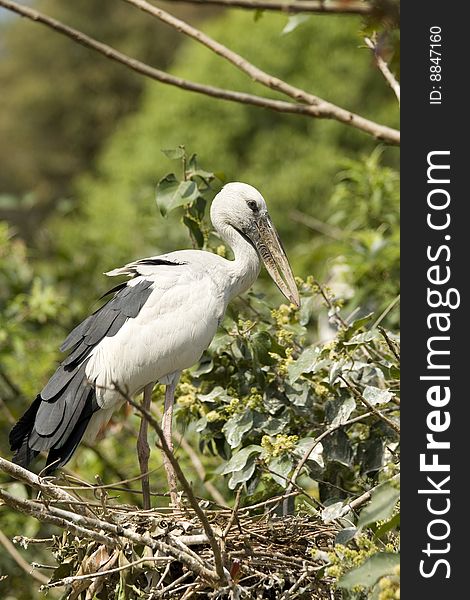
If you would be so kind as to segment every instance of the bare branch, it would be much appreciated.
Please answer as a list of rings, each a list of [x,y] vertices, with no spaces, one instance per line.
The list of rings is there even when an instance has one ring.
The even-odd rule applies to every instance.
[[[374,55],[375,61],[378,68],[381,72],[387,82],[395,94],[397,98],[399,105],[400,103],[400,85],[396,78],[390,70],[388,65],[381,56],[379,51],[375,42],[370,39],[367,36],[364,40],[369,49],[371,49]]]
[[[303,13],[332,14],[355,15],[366,15],[371,13],[372,9],[369,3],[363,2],[351,1],[347,2],[334,0],[330,0],[326,2],[323,0],[300,0],[292,1],[286,0],[285,2],[273,0],[171,0],[172,3],[188,3],[201,5],[227,7],[228,8],[240,8],[252,10],[258,10],[277,11],[290,14]]]
[[[8,553],[19,566],[22,569],[29,575],[35,579],[42,584],[48,583],[49,578],[38,572],[34,571],[32,566],[27,563],[9,539],[3,532],[0,528],[0,543]]]
[[[161,447],[168,458],[185,493],[193,509],[200,520],[207,537],[213,553],[217,574],[222,582],[226,581],[222,560],[221,551],[213,530],[205,514],[194,495],[191,486],[182,471],[178,462],[169,448],[162,429],[157,421],[152,414],[126,395],[124,396],[131,405],[138,410],[156,432],[160,440]]]
[[[35,474],[24,468],[3,458],[0,457],[0,469],[14,478],[27,484],[43,493],[47,497],[51,497],[64,503],[72,506],[76,506],[76,498],[59,487],[39,477]],[[92,514],[86,507],[78,505],[77,512],[84,514]]]
[[[397,434],[400,434],[400,428],[395,421],[389,418],[369,402],[364,397],[354,384],[346,379],[340,374],[339,377],[353,393],[355,397],[359,399],[367,408],[379,418],[392,428]]]
[[[224,100],[266,108],[280,112],[304,115],[316,118],[333,119],[368,133],[378,139],[391,144],[398,145],[400,141],[400,134],[397,130],[376,123],[349,111],[302,91],[304,98],[311,97],[313,103],[305,105],[301,104],[270,99],[258,96],[197,83],[178,77],[152,67],[147,64],[132,58],[88,36],[82,32],[68,26],[59,21],[39,12],[10,0],[0,0],[0,6],[48,27],[70,38],[81,45],[90,48],[119,63],[147,77],[163,83]]]

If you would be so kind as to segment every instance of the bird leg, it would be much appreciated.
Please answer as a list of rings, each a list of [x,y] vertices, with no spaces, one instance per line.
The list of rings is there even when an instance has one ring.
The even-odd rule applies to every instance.
[[[162,428],[165,439],[169,449],[173,453],[172,426],[172,422],[174,399],[175,390],[177,382],[177,379],[166,386],[165,397],[164,412],[162,422]],[[179,506],[179,499],[177,489],[177,478],[173,467],[166,454],[163,452],[163,461],[169,487],[171,502],[175,507]]]
[[[149,510],[151,507],[150,491],[149,476],[149,465],[150,449],[147,438],[148,434],[148,423],[146,418],[142,416],[137,444],[137,451],[141,474],[142,478],[141,481],[143,497],[143,506],[144,510]],[[148,412],[150,412],[152,394],[154,383],[151,383],[144,388],[143,395],[143,400],[142,407]]]

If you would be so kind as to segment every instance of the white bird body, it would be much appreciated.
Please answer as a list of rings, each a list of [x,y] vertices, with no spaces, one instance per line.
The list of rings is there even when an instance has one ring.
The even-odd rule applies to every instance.
[[[103,425],[109,421],[114,410],[125,401],[124,393],[130,397],[143,390],[149,391],[156,382],[164,383],[171,392],[165,407],[172,405],[174,389],[181,371],[195,364],[210,344],[231,300],[251,287],[258,276],[262,259],[279,288],[294,303],[299,304],[298,294],[288,262],[261,195],[255,188],[242,183],[233,183],[225,186],[215,198],[211,207],[211,221],[223,241],[233,249],[234,261],[206,251],[184,250],[139,260],[107,273],[111,276],[131,276],[130,280],[117,286],[111,299],[72,331],[60,349],[71,351],[33,403],[10,433],[10,441],[17,462],[25,466],[42,450],[49,450],[48,465],[62,465],[69,459],[84,434],[90,443]],[[169,417],[171,427],[171,409],[165,410]]]
[[[136,270],[140,275],[129,281],[128,286],[134,286],[144,280],[152,282],[150,295],[137,316],[127,321],[114,336],[103,338],[92,350],[85,371],[89,380],[95,383],[98,404],[106,413],[99,411],[93,415],[85,433],[85,441],[94,440],[98,431],[109,419],[114,411],[125,401],[122,392],[132,397],[149,384],[157,382],[167,384],[178,378],[181,371],[197,363],[211,342],[230,302],[235,296],[251,287],[259,272],[260,262],[256,252],[251,252],[249,260],[250,264],[226,260],[218,255],[196,250],[183,250],[150,258],[145,261],[167,261],[174,264],[140,264],[136,261],[106,274],[113,276],[130,275]]]

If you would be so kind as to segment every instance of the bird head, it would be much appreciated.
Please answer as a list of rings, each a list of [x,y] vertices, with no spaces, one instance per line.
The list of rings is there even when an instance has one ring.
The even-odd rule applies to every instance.
[[[234,182],[225,185],[213,200],[211,208],[211,219],[216,228],[230,227],[237,231],[248,243],[255,248],[270,275],[283,295],[299,308],[300,304],[299,295],[291,268],[281,241],[268,212],[265,200],[258,190],[249,184]]]

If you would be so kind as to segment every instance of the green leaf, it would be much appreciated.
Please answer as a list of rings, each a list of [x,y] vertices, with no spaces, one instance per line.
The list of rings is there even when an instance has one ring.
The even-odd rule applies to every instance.
[[[393,398],[394,394],[387,389],[382,389],[372,386],[367,385],[363,391],[363,397],[372,405],[385,404],[389,402]]]
[[[183,218],[183,222],[190,232],[197,244],[198,248],[202,248],[204,245],[204,236],[198,223],[193,219],[185,215]]]
[[[349,418],[352,413],[356,407],[356,401],[351,397],[346,397],[345,399],[341,399],[332,401],[335,411],[335,415],[331,423],[332,427],[344,424]]]
[[[300,25],[309,19],[311,15],[301,14],[296,15],[290,16],[289,15],[287,23],[283,29],[282,32],[283,35],[290,33],[296,29]]]
[[[235,448],[240,444],[244,434],[252,428],[253,422],[253,414],[251,410],[247,410],[232,417],[225,423],[222,430],[225,435],[227,441],[231,448]]]
[[[198,196],[199,192],[195,181],[178,181],[175,175],[172,173],[161,179],[157,185],[156,196],[157,205],[163,217],[177,207],[186,204],[192,203]]]
[[[315,438],[309,437],[305,437],[300,440],[296,445],[294,452],[299,458],[302,458],[307,450],[315,443]],[[322,468],[324,468],[323,451],[323,446],[321,442],[318,442],[310,453],[309,456],[308,461],[312,461],[318,464]]]
[[[248,460],[252,454],[260,454],[263,450],[261,446],[255,445],[251,445],[244,448],[232,456],[232,457],[220,472],[222,475],[231,473],[236,472],[242,470],[245,466]]]
[[[339,544],[344,545],[348,543],[352,539],[353,539],[358,531],[358,529],[354,527],[349,527],[341,530],[336,534],[335,539],[335,544]]]
[[[289,382],[292,383],[296,381],[302,373],[306,373],[311,372],[318,356],[319,351],[317,347],[311,346],[303,351],[297,360],[289,365],[288,368]]]
[[[287,455],[283,455],[275,458],[268,463],[268,467],[270,471],[270,474],[274,481],[280,485],[284,488],[286,488],[288,483],[288,478],[289,474],[292,469],[293,465],[293,461],[292,457]]]
[[[235,489],[239,485],[246,482],[251,478],[254,473],[256,466],[256,456],[251,455],[248,459],[246,463],[242,469],[238,471],[234,472],[228,483],[228,487],[231,489]]]
[[[363,527],[371,523],[374,523],[380,520],[388,519],[391,516],[397,501],[400,496],[400,491],[390,482],[386,482],[375,489],[372,494],[370,503],[362,510],[358,522],[358,527]]]
[[[198,398],[201,402],[208,403],[213,403],[217,400],[221,400],[222,402],[229,403],[233,398],[229,395],[226,392],[221,386],[216,386],[210,393],[206,394],[198,394]]]
[[[381,538],[387,533],[393,529],[395,529],[399,526],[401,518],[400,513],[397,513],[390,519],[381,525],[375,532],[375,537]]]
[[[337,519],[341,516],[343,508],[343,502],[337,502],[328,506],[322,511],[321,516],[324,522],[327,523],[333,520]]]
[[[185,150],[183,146],[179,146],[179,147],[172,149],[162,149],[162,153],[170,159],[174,160],[175,159],[179,159],[184,157],[185,155]]]
[[[371,587],[382,577],[393,573],[394,569],[400,564],[400,555],[393,553],[377,553],[369,558],[360,566],[350,571],[341,577],[337,585],[346,589],[351,589],[357,586]]]

